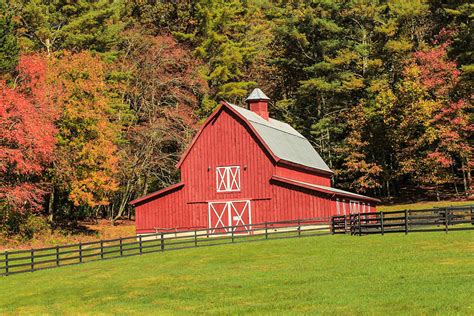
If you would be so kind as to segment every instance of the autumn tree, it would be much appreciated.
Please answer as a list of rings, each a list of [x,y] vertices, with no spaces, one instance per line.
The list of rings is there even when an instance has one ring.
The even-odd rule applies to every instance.
[[[381,176],[382,168],[376,161],[368,148],[372,137],[372,129],[367,118],[368,116],[365,112],[363,105],[361,104],[349,112],[343,113],[348,125],[348,135],[345,137],[343,145],[337,148],[335,152],[343,157],[344,161],[341,170],[336,170],[336,179],[344,186],[354,191],[366,193],[368,192],[375,193],[377,188],[381,188]]]
[[[468,142],[472,128],[467,112],[468,106],[465,100],[457,100],[453,92],[459,80],[459,71],[456,64],[447,57],[447,51],[451,42],[441,39],[447,34],[443,31],[435,38],[433,47],[415,52],[405,67],[403,79],[400,83],[398,90],[398,113],[391,113],[392,117],[396,117],[400,127],[394,129],[394,138],[397,142],[397,158],[400,164],[400,172],[422,183],[435,185],[437,194],[439,194],[439,186],[448,182],[453,182],[453,170],[457,164],[461,164],[466,184],[466,190],[468,190],[466,171],[469,165],[471,148]]]
[[[8,84],[4,81],[0,81],[0,204],[6,203],[12,211],[19,212],[38,211],[42,209],[43,197],[49,190],[43,179],[43,173],[52,161],[54,148],[56,142],[55,135],[57,131],[54,124],[57,117],[57,110],[52,102],[53,96],[48,87],[46,78],[47,74],[47,63],[40,55],[25,55],[20,58],[14,83]]]
[[[184,149],[193,137],[198,119],[196,113],[207,91],[207,83],[199,72],[201,64],[197,59],[193,57],[190,49],[177,43],[170,35],[144,37],[135,31],[127,32],[128,52],[127,58],[123,60],[123,68],[129,70],[132,76],[127,88],[126,100],[134,114],[135,118],[134,124],[128,127],[126,133],[126,143],[122,148],[123,159],[120,166],[121,189],[117,192],[114,202],[116,219],[122,215],[129,200],[133,197],[144,195],[151,190],[162,188],[176,181],[178,176],[175,165]]]
[[[60,197],[66,194],[70,207],[67,211],[73,218],[77,215],[74,210],[78,207],[91,208],[108,205],[110,196],[118,189],[117,175],[119,160],[117,142],[119,138],[120,130],[116,123],[116,113],[113,107],[113,101],[109,94],[109,90],[105,82],[106,78],[105,66],[99,57],[88,52],[73,54],[65,51],[61,57],[53,62],[54,73],[51,77],[52,82],[60,88],[62,93],[58,102],[61,107],[61,115],[58,125],[57,145],[54,156],[54,167],[51,171],[53,180],[56,190],[55,196]]]

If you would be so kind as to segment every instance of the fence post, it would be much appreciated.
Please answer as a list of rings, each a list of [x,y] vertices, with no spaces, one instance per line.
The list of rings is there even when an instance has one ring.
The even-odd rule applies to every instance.
[[[164,242],[164,235],[165,234],[161,233],[161,251],[164,251],[164,245],[165,247]]]
[[[31,263],[31,272],[35,271],[34,270],[34,249],[31,249],[30,253]]]
[[[265,239],[268,239],[268,224],[269,223],[265,222]]]
[[[471,221],[471,225],[474,225],[474,206],[471,206],[470,209]]]
[[[56,265],[59,266],[59,260],[60,262],[59,257],[59,247],[57,244],[56,249]]]
[[[471,225],[474,225],[474,206],[471,206]]]
[[[9,272],[9,260],[8,251],[5,251],[5,275],[8,276]]]
[[[301,237],[301,221],[302,220],[298,219],[298,237]]]
[[[234,242],[234,230],[232,226],[231,228],[231,240],[233,244]]]
[[[449,211],[447,207],[445,209],[445,230],[446,234],[448,233],[449,217]]]
[[[350,232],[351,236],[354,235],[353,219],[353,215],[351,214],[349,214],[348,217],[349,218],[348,223],[349,226],[348,229]]]
[[[346,235],[347,231],[347,215],[344,215],[344,232]]]
[[[406,210],[404,211],[405,217],[405,234],[408,234],[408,210]]]
[[[82,263],[83,261],[83,256],[82,251],[83,253],[82,248],[82,243],[80,240],[79,245],[79,262]]]
[[[139,235],[139,254],[141,255],[143,250],[142,249],[142,235]]]
[[[361,236],[361,217],[359,212],[357,215],[358,220],[358,224],[359,236]]]
[[[381,234],[384,235],[384,214],[382,210],[380,213],[381,230]]]
[[[331,234],[334,234],[335,232],[334,220],[334,216],[332,216],[331,219]]]
[[[119,238],[119,245],[120,255],[122,258],[123,254],[123,240],[121,236]]]
[[[100,244],[100,256],[102,260],[104,258],[103,249],[103,242],[101,239]]]
[[[198,247],[197,234],[197,229],[196,231],[195,229],[194,234],[195,247]]]

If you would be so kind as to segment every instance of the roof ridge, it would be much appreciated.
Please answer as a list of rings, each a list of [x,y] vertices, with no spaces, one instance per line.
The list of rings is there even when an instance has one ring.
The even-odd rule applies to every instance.
[[[297,137],[301,139],[307,140],[307,138],[302,135],[297,131],[295,130],[299,135],[295,135],[297,134],[290,133],[281,129],[276,128],[276,127],[264,124],[261,123],[250,119],[245,118],[248,120],[254,123],[279,131],[283,133]],[[288,125],[292,128],[295,129],[288,124],[284,122],[273,119],[274,120],[278,122],[283,123]]]
[[[299,138],[307,140],[307,138],[305,137],[289,124],[285,122],[275,119],[270,117],[270,119],[279,123],[285,124],[286,125],[298,133],[299,135],[291,133],[288,132],[271,125],[272,124],[265,124],[249,118],[245,117],[243,117],[247,120],[257,124],[271,128],[287,134],[290,135],[295,136]],[[235,106],[247,111],[253,114],[258,115],[252,111],[243,107],[227,102],[225,102],[232,106]]]
[[[314,148],[306,137],[300,133],[289,124],[275,119],[266,120],[262,118],[256,113],[246,108],[223,101],[222,104],[235,113],[242,119],[244,123],[248,125],[264,144],[269,151],[279,160],[287,161],[295,164],[312,168],[333,173],[319,154]]]

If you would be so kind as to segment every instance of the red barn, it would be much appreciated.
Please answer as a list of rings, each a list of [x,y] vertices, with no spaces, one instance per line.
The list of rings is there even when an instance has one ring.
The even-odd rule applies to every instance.
[[[152,233],[162,230],[175,229],[179,230],[208,228],[214,230],[224,226],[246,225],[268,221],[278,221],[341,215],[357,212],[374,212],[378,200],[331,187],[331,177],[333,173],[307,139],[289,125],[269,117],[268,108],[269,98],[259,89],[255,89],[246,100],[249,106],[247,109],[225,102],[206,120],[177,165],[181,174],[181,181],[174,185],[135,200],[130,203],[136,207],[136,234]]]

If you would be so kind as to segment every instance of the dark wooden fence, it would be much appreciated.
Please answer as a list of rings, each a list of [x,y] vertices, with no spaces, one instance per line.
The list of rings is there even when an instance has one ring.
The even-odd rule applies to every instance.
[[[314,236],[331,234],[331,218],[313,218],[290,221],[269,222],[246,225],[224,227],[214,230],[204,229],[167,232],[105,240],[52,247],[13,251],[0,253],[0,275],[7,275],[35,271],[45,269],[94,261],[181,249],[241,242],[249,242],[272,239]]]
[[[474,230],[474,205],[465,206],[416,210],[408,210],[389,212],[382,212],[353,214],[345,216],[333,216],[331,231],[335,234],[342,234],[349,233],[353,235],[381,234],[390,233],[399,233],[441,231],[445,232],[459,230]]]
[[[440,231],[469,230],[474,229],[474,205],[458,207],[440,208],[425,210],[412,210],[355,214],[344,216],[334,216],[330,218],[317,218],[288,221],[270,222],[223,227],[214,230],[206,229],[158,232],[151,234],[44,248],[14,251],[0,253],[0,275],[7,275],[35,271],[45,269],[94,261],[188,248],[243,242],[249,242],[273,239],[289,238],[337,234],[349,234],[356,235]]]

